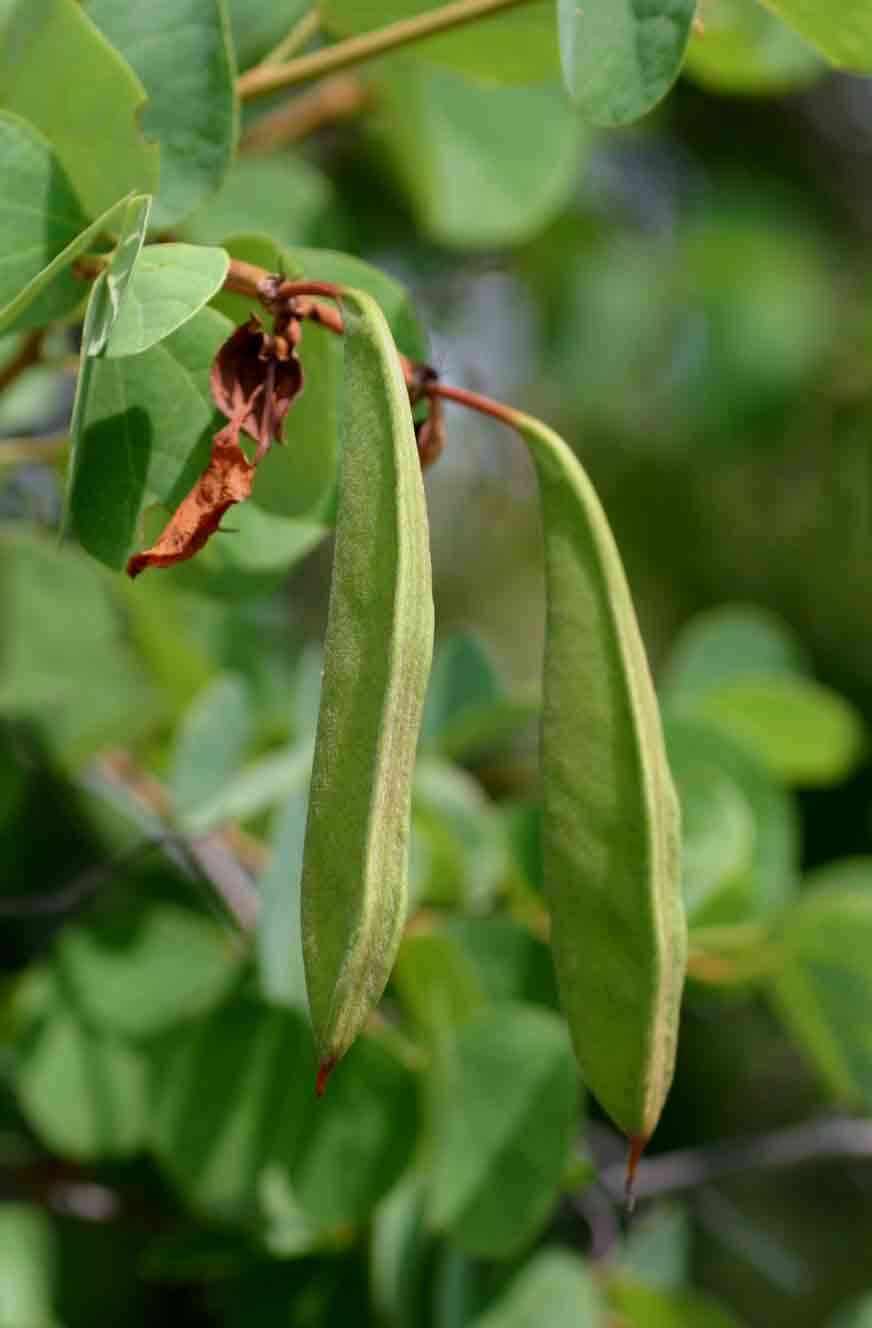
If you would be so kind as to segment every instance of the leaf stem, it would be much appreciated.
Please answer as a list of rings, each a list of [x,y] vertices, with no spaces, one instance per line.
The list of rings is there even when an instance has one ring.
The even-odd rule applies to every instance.
[[[316,5],[295,23],[284,37],[270,50],[257,67],[278,65],[297,53],[318,31],[321,22],[319,9]]]
[[[0,393],[9,386],[16,378],[30,367],[38,363],[41,359],[43,343],[46,335],[45,329],[36,329],[28,334],[18,352],[0,371]]]
[[[455,0],[441,8],[395,22],[382,28],[349,38],[281,65],[261,64],[243,74],[236,82],[239,99],[248,100],[345,68],[434,35],[530,2],[532,0]]]
[[[270,152],[285,144],[298,141],[326,125],[349,119],[360,113],[368,104],[369,98],[367,90],[359,77],[351,73],[341,73],[318,82],[310,89],[286,101],[258,119],[245,131],[240,140],[239,149],[242,153]]]

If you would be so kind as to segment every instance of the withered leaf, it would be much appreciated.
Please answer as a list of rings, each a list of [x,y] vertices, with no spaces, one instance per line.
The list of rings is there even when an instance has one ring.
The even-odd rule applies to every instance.
[[[273,441],[280,442],[282,425],[291,403],[303,387],[303,369],[295,351],[300,335],[299,323],[291,319],[273,333],[266,333],[259,319],[253,316],[227,339],[216,354],[210,376],[211,393],[220,411],[258,442],[258,460]]]
[[[133,579],[148,567],[166,567],[190,558],[205,545],[208,539],[217,529],[224,513],[233,505],[250,497],[256,464],[248,461],[238,441],[238,425],[232,422],[215,435],[209,465],[176,510],[155,544],[149,549],[131,556],[127,564],[128,575]]]

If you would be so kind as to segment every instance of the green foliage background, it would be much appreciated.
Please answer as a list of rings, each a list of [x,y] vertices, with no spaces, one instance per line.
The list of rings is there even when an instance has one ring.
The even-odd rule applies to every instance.
[[[872,774],[869,767],[872,508],[872,96],[869,6],[793,0],[714,0],[671,7],[672,25],[640,80],[617,2],[597,30],[576,28],[575,4],[532,3],[361,65],[358,112],[265,155],[245,148],[267,116],[309,87],[235,105],[234,83],[290,31],[307,6],[195,0],[155,5],[0,2],[0,380],[40,327],[39,356],[0,397],[0,1328],[166,1323],[313,1327],[342,1322],[447,1328],[577,1324],[858,1326],[872,1320]],[[378,1019],[317,1102],[295,913],[320,674],[339,439],[340,344],[313,326],[304,335],[305,389],[247,504],[193,564],[126,582],[117,571],[192,485],[217,425],[205,378],[211,355],[249,304],[222,291],[224,252],[289,274],[356,283],[378,299],[404,352],[430,359],[445,377],[548,418],[573,444],[593,477],[618,537],[656,673],[682,811],[691,961],[677,1074],[633,1226],[620,1217],[622,1145],[578,1083],[544,940],[534,771],[543,619],[541,545],[532,474],[518,442],[491,422],[450,409],[446,453],[427,478],[439,637],[414,788],[411,924]],[[436,5],[328,0],[313,50]],[[89,390],[70,424],[85,286],[71,264],[110,247],[120,240],[83,334]],[[791,1127],[803,1126],[801,1161],[771,1166]],[[736,1170],[723,1161],[727,1141],[752,1136]],[[70,538],[57,542],[71,469]],[[832,1157],[828,1120],[851,1116]],[[129,281],[124,316],[112,327],[113,296]],[[240,896],[259,925],[238,927]]]

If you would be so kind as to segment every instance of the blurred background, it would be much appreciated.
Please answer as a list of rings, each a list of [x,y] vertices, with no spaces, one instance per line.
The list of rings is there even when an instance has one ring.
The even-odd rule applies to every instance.
[[[283,945],[289,900],[278,888],[299,855],[331,561],[325,502],[293,523],[265,498],[254,530],[191,569],[147,573],[133,588],[56,538],[78,334],[75,318],[49,329],[41,362],[15,376],[0,396],[0,613],[0,962],[0,1323],[6,1328],[168,1321],[189,1324],[470,1323],[486,1312],[534,1243],[576,1250],[610,1298],[612,1322],[648,1324],[863,1325],[845,1309],[872,1289],[872,1140],[860,1130],[834,1150],[821,1119],[872,1108],[872,922],[840,920],[802,981],[832,984],[799,1015],[799,981],[758,984],[786,905],[826,883],[872,900],[872,774],[866,737],[872,722],[872,259],[872,83],[827,70],[817,55],[751,4],[711,1],[678,86],[641,125],[605,133],[583,126],[554,79],[489,87],[456,47],[426,48],[342,75],[319,107],[304,88],[289,128],[286,95],[244,106],[242,155],[219,196],[176,229],[179,237],[208,243],[265,231],[279,247],[327,247],[368,261],[408,291],[407,350],[425,329],[428,358],[445,380],[515,404],[557,427],[587,466],[616,533],[661,694],[684,808],[690,918],[701,931],[685,1006],[677,1078],[652,1154],[679,1158],[626,1239],[615,1193],[592,1175],[619,1166],[622,1148],[596,1109],[536,1233],[493,1258],[450,1230],[411,1258],[412,1201],[372,1213],[412,1158],[415,1124],[402,1157],[376,1150],[365,1164],[385,1179],[312,1232],[296,1171],[292,1193],[276,1163],[259,1173],[258,1216],[227,1205],[255,1132],[282,1097],[211,1123],[221,1156],[192,1141],[192,1122],[236,1083],[259,1084],[254,1047],[278,1038],[296,1066],[310,1063],[296,1031],[266,1023],[299,1002],[299,974]],[[416,796],[413,894],[421,935],[442,937],[447,917],[487,993],[500,992],[500,956],[475,931],[496,914],[510,937],[542,935],[536,838],[536,710],[544,615],[540,530],[533,474],[520,443],[496,425],[449,406],[445,452],[427,477],[439,646]],[[289,26],[232,3],[240,68],[255,64]],[[403,1021],[421,1014],[414,953],[388,995],[385,1036],[416,1040]],[[554,1009],[538,939],[501,994]],[[269,918],[252,955],[233,925],[255,880]],[[791,1166],[772,1165],[786,1130],[810,1127]],[[297,450],[330,446],[291,414],[287,440]],[[391,1136],[415,1090],[393,1084]],[[0,341],[0,380],[22,345],[15,332]],[[719,1149],[757,1135],[735,1167]],[[415,1067],[415,1049],[400,1045],[397,1064]],[[348,1089],[352,1118],[369,1099]],[[810,945],[826,928],[808,913]],[[736,962],[728,946],[752,936]]]

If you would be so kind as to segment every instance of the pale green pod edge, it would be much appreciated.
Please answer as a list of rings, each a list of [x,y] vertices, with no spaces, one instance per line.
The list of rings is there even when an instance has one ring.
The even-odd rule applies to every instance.
[[[389,328],[377,304],[367,295],[344,290],[343,448],[323,677],[304,851],[301,890],[303,948],[311,1019],[320,1059],[319,1086],[354,1040],[383,992],[393,965],[405,917],[411,793],[416,749],[432,655],[433,609],[427,514],[407,389]]]
[[[623,567],[603,509],[580,463],[565,442],[540,422],[511,413],[532,454],[539,484],[546,563],[547,614],[541,743],[544,879],[552,922],[552,945],[561,993],[577,1056],[588,1086],[621,1129],[641,1148],[657,1124],[673,1075],[686,956],[686,927],[681,889],[679,807],[667,762],[657,701]]]

